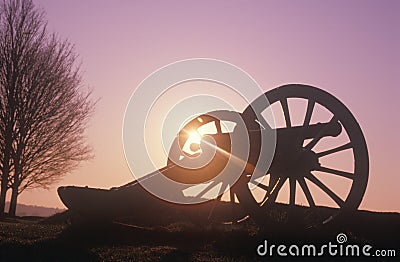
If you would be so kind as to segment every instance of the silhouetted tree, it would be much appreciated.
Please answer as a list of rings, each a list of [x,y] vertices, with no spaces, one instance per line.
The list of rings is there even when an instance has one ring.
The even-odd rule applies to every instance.
[[[66,41],[62,41],[54,34],[48,34],[46,27],[46,22],[43,12],[36,8],[31,0],[2,0],[0,9],[0,155],[1,186],[0,201],[0,214],[3,214],[7,189],[12,189],[9,214],[15,215],[18,195],[27,188],[40,187],[47,187],[75,168],[80,161],[89,159],[91,155],[91,150],[86,143],[84,132],[94,107],[90,92],[82,91],[81,76],[76,54],[71,44]]]

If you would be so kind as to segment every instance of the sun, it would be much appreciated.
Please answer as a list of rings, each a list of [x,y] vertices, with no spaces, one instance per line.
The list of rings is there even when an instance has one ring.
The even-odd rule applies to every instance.
[[[189,145],[189,149],[194,153],[197,153],[200,149],[200,145],[202,137],[200,133],[196,131],[191,131],[189,134],[189,136],[186,142],[187,145]]]

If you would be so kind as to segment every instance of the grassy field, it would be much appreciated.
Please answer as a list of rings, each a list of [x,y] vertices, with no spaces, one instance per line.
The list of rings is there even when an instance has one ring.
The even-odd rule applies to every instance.
[[[272,260],[283,261],[287,259],[275,255],[271,257],[258,257],[256,250],[258,246],[266,240],[271,244],[277,245],[282,244],[307,244],[322,245],[331,242],[336,243],[336,237],[338,233],[345,233],[348,238],[347,243],[363,245],[369,244],[375,249],[394,249],[399,260],[400,228],[400,215],[396,213],[376,213],[365,211],[359,211],[352,215],[350,220],[340,219],[317,229],[292,229],[288,230],[279,225],[261,231],[257,226],[250,221],[236,225],[205,225],[193,224],[188,221],[175,222],[164,226],[152,226],[140,227],[117,223],[85,223],[71,226],[68,222],[68,212],[48,218],[21,217],[0,222],[0,261],[251,261]],[[397,260],[392,257],[374,257],[373,260],[384,261]],[[350,257],[323,257],[327,259],[348,261]],[[364,262],[366,258],[357,258]]]

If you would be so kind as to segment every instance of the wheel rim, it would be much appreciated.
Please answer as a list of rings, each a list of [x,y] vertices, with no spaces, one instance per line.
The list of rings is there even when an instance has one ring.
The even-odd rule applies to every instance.
[[[320,151],[315,150],[324,138],[321,131],[308,143],[302,141],[301,146],[303,150],[315,153],[318,162],[324,162],[323,159],[346,151],[351,151],[354,160],[353,167],[353,172],[349,172],[322,165],[314,170],[297,175],[279,174],[267,174],[270,180],[268,186],[251,180],[246,182],[266,191],[261,200],[257,199],[249,186],[245,185],[246,191],[252,192],[252,199],[249,199],[249,194],[243,197],[248,202],[253,202],[253,208],[248,210],[259,221],[265,220],[265,214],[254,206],[266,207],[268,213],[272,216],[277,206],[277,197],[286,182],[289,187],[289,196],[286,211],[281,210],[287,214],[288,219],[282,219],[288,222],[291,216],[306,226],[314,225],[328,222],[342,210],[356,210],[361,202],[367,186],[369,167],[368,152],[364,136],[358,123],[347,107],[336,98],[327,92],[312,86],[297,84],[290,84],[268,91],[264,95],[272,106],[277,103],[279,104],[286,128],[294,128],[292,117],[293,112],[288,105],[288,99],[295,99],[306,100],[306,106],[302,126],[309,127],[316,106],[324,108],[333,115],[328,126],[332,126],[337,121],[342,128],[341,135],[344,131],[350,142]],[[262,102],[266,99],[260,96],[249,105],[243,113],[245,123],[249,126],[254,124],[257,120],[262,126],[271,125],[262,117],[262,113],[268,106]],[[347,196],[339,195],[321,180],[320,173],[351,180],[351,186],[348,192]],[[322,210],[317,202],[315,188],[323,191],[338,207],[335,211],[330,209]],[[296,209],[296,187],[300,189],[307,201],[308,207],[297,213],[292,211]],[[313,219],[307,219],[310,213]],[[313,185],[314,191],[309,188]]]

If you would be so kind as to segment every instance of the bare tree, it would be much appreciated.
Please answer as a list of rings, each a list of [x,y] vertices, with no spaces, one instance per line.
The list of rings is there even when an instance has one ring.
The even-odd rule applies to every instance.
[[[47,187],[75,168],[82,161],[91,158],[91,149],[86,143],[84,132],[94,107],[94,103],[91,99],[91,93],[82,91],[81,73],[73,47],[69,42],[60,40],[56,35],[47,33],[46,22],[43,12],[35,8],[31,0],[3,0],[0,7],[0,155],[1,184],[0,201],[0,213],[4,213],[4,202],[6,198],[6,192],[10,187],[12,191],[9,215],[15,215],[18,195],[27,188],[40,187]]]

